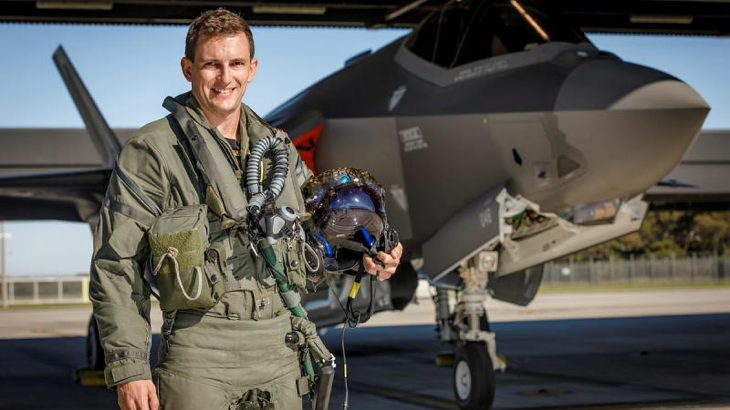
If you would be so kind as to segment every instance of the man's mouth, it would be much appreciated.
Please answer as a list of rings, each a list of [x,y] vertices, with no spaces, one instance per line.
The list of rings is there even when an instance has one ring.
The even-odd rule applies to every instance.
[[[230,87],[228,88],[212,88],[213,91],[217,94],[225,96],[227,95],[231,95],[235,89],[236,88]]]

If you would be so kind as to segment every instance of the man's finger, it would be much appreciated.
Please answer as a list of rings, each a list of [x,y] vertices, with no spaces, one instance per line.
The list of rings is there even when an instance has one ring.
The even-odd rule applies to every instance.
[[[394,263],[394,259],[389,255],[386,253],[382,251],[378,253],[378,259],[379,259],[383,262],[385,266],[391,265]]]
[[[124,410],[138,410],[132,397],[125,397],[125,399],[120,403],[119,404],[121,409]]]
[[[152,410],[159,410],[159,402],[156,391],[154,387],[150,387],[149,389],[148,387],[149,399],[149,409]]]
[[[121,410],[136,410],[134,401],[133,397],[128,396],[130,395],[123,394],[118,397],[118,404]]]
[[[137,401],[135,404],[135,409],[138,410],[150,410],[149,403],[149,399],[147,395],[143,395],[139,395],[142,397],[137,397]]]
[[[365,271],[370,274],[375,274],[376,271],[380,269],[380,267],[376,265],[372,258],[369,257],[365,255],[363,258],[363,266]]]
[[[380,275],[377,278],[378,281],[384,281],[390,279],[394,272],[389,269],[388,270],[382,271],[380,271]]]
[[[403,248],[402,246],[399,242],[396,247],[390,252],[391,256],[394,260],[400,260],[401,256],[402,258]]]
[[[364,256],[363,260],[365,267],[366,271],[367,270],[375,269],[378,266],[373,259],[368,256]]]

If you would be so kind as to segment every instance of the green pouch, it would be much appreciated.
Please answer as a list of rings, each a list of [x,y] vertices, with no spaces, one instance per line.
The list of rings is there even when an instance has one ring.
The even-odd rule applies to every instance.
[[[160,293],[160,306],[164,311],[200,308],[209,308],[215,305],[225,291],[225,285],[218,261],[206,261],[206,253],[209,249],[209,227],[207,217],[207,206],[203,204],[179,207],[164,213],[156,219],[148,233],[148,237],[151,249],[153,270]]]

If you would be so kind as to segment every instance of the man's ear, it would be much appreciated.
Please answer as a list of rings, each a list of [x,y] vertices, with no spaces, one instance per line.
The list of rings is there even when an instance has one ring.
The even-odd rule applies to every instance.
[[[258,59],[255,58],[251,60],[250,65],[250,69],[247,81],[248,83],[252,82],[255,76],[258,66]]]
[[[192,74],[192,68],[193,62],[189,59],[185,57],[183,57],[180,62],[181,66],[181,69],[184,76],[188,82],[192,82],[193,75]]]

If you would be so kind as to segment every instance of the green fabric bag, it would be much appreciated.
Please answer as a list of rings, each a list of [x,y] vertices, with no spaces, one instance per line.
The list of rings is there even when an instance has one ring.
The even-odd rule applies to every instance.
[[[215,305],[225,291],[225,285],[217,260],[206,261],[205,255],[209,247],[209,228],[207,216],[207,204],[180,207],[167,211],[157,218],[148,232],[148,237],[151,249],[153,272],[159,289],[161,309],[165,311],[201,308],[209,308]]]

